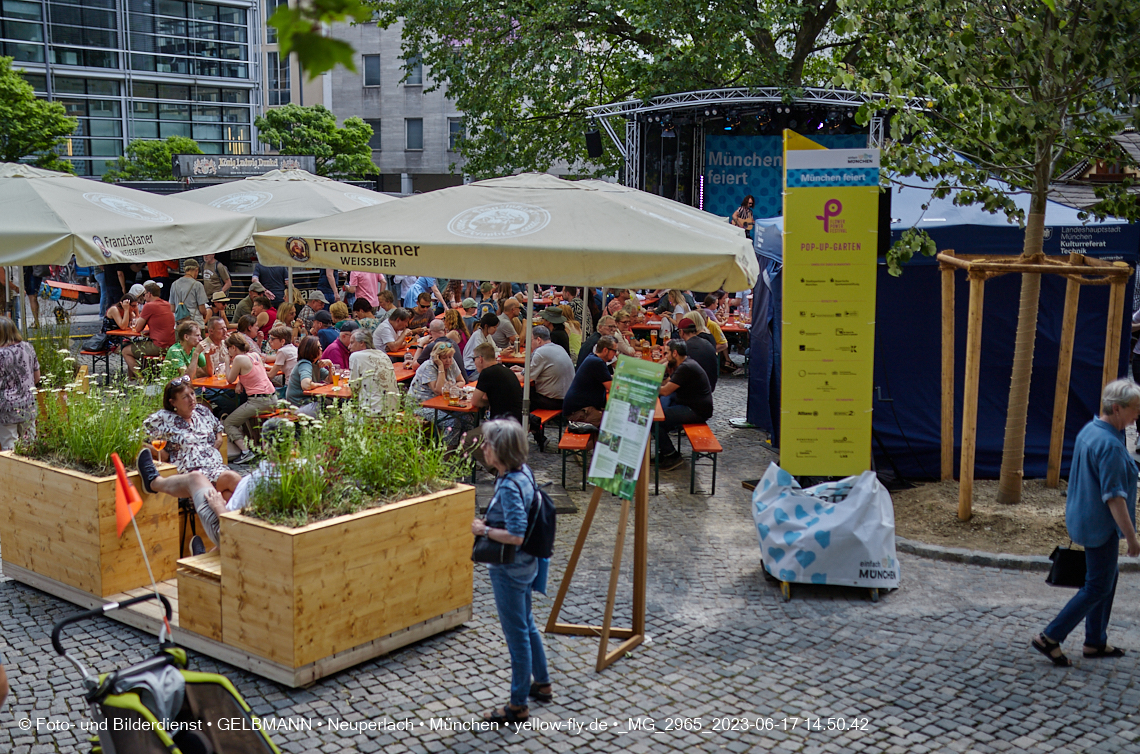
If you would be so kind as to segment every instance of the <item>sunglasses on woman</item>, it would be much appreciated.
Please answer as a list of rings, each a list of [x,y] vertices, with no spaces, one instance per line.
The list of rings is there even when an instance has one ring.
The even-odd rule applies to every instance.
[[[188,384],[192,381],[188,375],[182,375],[170,381],[169,384],[171,386],[177,386],[183,384]]]

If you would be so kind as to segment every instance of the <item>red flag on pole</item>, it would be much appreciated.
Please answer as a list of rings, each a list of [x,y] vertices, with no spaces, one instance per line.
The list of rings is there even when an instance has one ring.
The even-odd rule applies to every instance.
[[[117,534],[120,539],[123,532],[137,512],[141,509],[143,502],[135,487],[128,479],[122,462],[117,453],[112,453],[111,458],[116,470],[116,516]]]

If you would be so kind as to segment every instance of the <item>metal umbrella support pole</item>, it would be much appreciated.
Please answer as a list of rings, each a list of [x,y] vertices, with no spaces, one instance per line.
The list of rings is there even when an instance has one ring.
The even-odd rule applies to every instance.
[[[527,314],[525,323],[526,333],[524,360],[524,373],[522,415],[522,425],[525,432],[529,426],[530,390],[530,368],[531,362],[534,303],[534,283],[527,283]]]

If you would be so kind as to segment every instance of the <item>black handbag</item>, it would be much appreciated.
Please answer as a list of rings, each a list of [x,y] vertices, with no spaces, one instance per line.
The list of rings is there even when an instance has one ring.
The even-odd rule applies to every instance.
[[[110,337],[104,333],[92,335],[83,344],[80,350],[98,352],[110,349]]]
[[[1057,546],[1049,557],[1052,562],[1052,566],[1046,579],[1046,583],[1052,586],[1071,588],[1079,588],[1084,586],[1086,578],[1086,563],[1084,550],[1073,550],[1071,540],[1068,547]]]
[[[513,564],[515,557],[515,545],[501,543],[490,539],[484,535],[475,535],[471,558],[473,562],[496,564]],[[484,519],[496,501],[497,494],[488,505],[487,510],[483,513]]]
[[[476,535],[474,543],[471,558],[473,562],[496,564],[510,564],[514,562],[516,545],[505,544],[491,540],[486,535]]]

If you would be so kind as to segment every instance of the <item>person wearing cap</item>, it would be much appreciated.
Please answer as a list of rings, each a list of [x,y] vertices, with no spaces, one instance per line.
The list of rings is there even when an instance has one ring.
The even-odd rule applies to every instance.
[[[386,280],[382,275],[372,272],[351,271],[348,282],[345,286],[346,299],[350,296],[358,298],[363,298],[375,309],[379,304],[378,293],[386,288]]]
[[[210,310],[208,313],[208,318],[220,317],[228,328],[228,320],[225,309],[229,299],[225,292],[217,291],[211,294],[210,303]]]
[[[201,280],[211,300],[214,293],[220,292],[224,294],[231,288],[233,282],[228,270],[225,265],[217,261],[214,254],[205,254],[203,263],[201,267]]]
[[[322,351],[321,358],[331,361],[337,369],[349,369],[351,352],[350,346],[352,333],[360,329],[358,324],[352,319],[342,322],[339,331],[333,330],[337,337]],[[321,332],[317,332],[318,338]]]
[[[474,331],[478,321],[477,313],[478,309],[478,303],[472,298],[464,298],[460,305],[464,321],[467,326],[469,333]]]
[[[200,271],[198,262],[193,258],[189,258],[184,261],[185,274],[171,285],[170,302],[173,308],[177,310],[179,304],[183,304],[189,311],[189,316],[182,319],[192,319],[201,329],[204,325],[209,305],[209,298],[202,283],[197,279]]]
[[[144,340],[136,340],[122,349],[121,355],[128,368],[128,376],[132,379],[137,379],[138,358],[164,356],[168,348],[175,343],[175,320],[171,306],[161,298],[161,288],[155,281],[149,280],[143,285],[145,302],[131,328],[138,334],[149,327],[149,337]]]
[[[550,334],[548,340],[552,343],[562,347],[568,356],[570,355],[570,342],[568,333],[565,324],[566,320],[564,315],[559,307],[548,307],[540,312],[539,315],[547,324]]]
[[[683,317],[679,323],[680,336],[687,346],[687,358],[696,362],[706,374],[711,391],[715,391],[719,372],[719,364],[715,346],[702,336],[699,330],[698,320],[702,317],[698,312],[690,312]]]
[[[302,321],[307,329],[311,329],[316,314],[325,309],[329,302],[324,294],[319,290],[315,289],[310,291],[306,295],[306,306],[302,308],[298,316]]]
[[[257,295],[265,295],[266,289],[261,283],[255,280],[250,284],[247,295],[239,301],[235,308],[233,317],[233,321],[238,321],[243,316],[252,314],[253,298]]]
[[[322,348],[326,348],[330,345],[338,338],[339,332],[334,326],[332,315],[326,310],[316,311],[308,334],[318,337]]]

